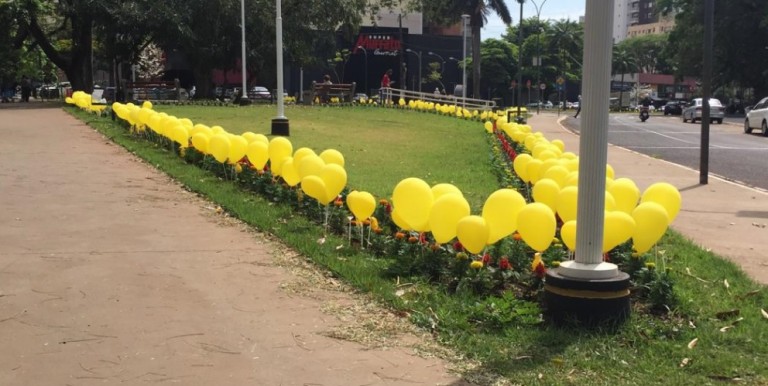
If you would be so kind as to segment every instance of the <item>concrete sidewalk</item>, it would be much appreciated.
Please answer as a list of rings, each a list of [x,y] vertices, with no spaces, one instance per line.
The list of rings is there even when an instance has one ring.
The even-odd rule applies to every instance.
[[[702,247],[731,260],[742,267],[746,273],[760,283],[768,284],[768,251],[765,246],[768,236],[768,193],[710,176],[707,185],[699,185],[699,171],[657,159],[619,147],[608,145],[608,163],[614,168],[616,176],[632,178],[641,190],[656,182],[668,182],[678,188],[682,195],[682,208],[671,227]],[[528,122],[535,131],[540,131],[550,140],[563,139],[567,150],[579,154],[579,137],[564,126],[569,115],[559,117],[552,113],[544,113],[530,117]]]
[[[451,373],[447,361],[416,356],[417,349],[435,343],[412,332],[406,322],[344,289],[341,284],[296,261],[304,258],[220,213],[213,207],[60,109],[0,109],[0,321],[0,385],[66,385],[168,383],[196,385],[470,385]],[[354,337],[367,344],[353,343]]]

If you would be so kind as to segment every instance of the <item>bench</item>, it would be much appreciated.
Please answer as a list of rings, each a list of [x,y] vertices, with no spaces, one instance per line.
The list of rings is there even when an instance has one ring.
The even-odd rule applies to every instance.
[[[355,93],[356,85],[355,81],[349,84],[332,84],[318,83],[313,80],[310,98],[313,104],[315,99],[319,97],[319,103],[324,104],[330,102],[331,98],[338,98],[339,103],[352,103]]]
[[[170,101],[168,100],[179,101],[181,98],[181,88],[178,80],[173,81],[143,81],[127,82],[124,87],[128,101]]]

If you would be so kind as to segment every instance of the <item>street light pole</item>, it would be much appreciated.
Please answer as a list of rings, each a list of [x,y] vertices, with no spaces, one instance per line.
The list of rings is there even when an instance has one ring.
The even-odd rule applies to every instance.
[[[281,0],[276,0],[276,36],[277,78],[277,94],[277,117],[272,119],[272,127],[271,134],[287,136],[289,135],[289,121],[284,115],[283,64],[283,46],[282,31]]]
[[[365,86],[365,92],[367,96],[369,91],[368,88],[368,66],[367,55],[367,51],[364,47],[360,46],[357,46],[358,49],[362,49],[364,53],[365,57],[365,70],[364,68],[365,80],[364,82]]]
[[[460,15],[462,19],[463,41],[463,64],[462,87],[462,106],[466,106],[466,102],[467,76],[466,72],[467,48],[467,23],[471,15],[465,14]]]
[[[441,61],[441,67],[440,71],[441,75],[443,74],[445,61],[443,57],[442,56],[430,51],[429,53],[428,51],[428,55],[430,55],[438,57]]]
[[[539,101],[541,101],[541,91],[543,91],[539,88],[540,82],[541,84],[540,77],[541,58],[540,49],[540,36],[541,32],[540,23],[540,14],[543,7],[547,0],[542,0],[540,5],[536,4],[535,0],[531,0],[536,10],[537,20],[537,29],[536,62],[536,68],[537,78],[536,87],[540,89],[537,94],[539,95]],[[540,103],[537,103],[537,114],[541,113],[540,112]]]
[[[246,40],[245,17],[245,0],[241,0],[241,42],[242,48],[241,54],[242,56],[241,61],[242,83],[240,102],[241,105],[245,105],[249,104],[247,89],[247,77],[246,54]]]
[[[419,66],[418,70],[419,92],[422,92],[422,55],[421,51],[415,51],[410,49],[406,49],[406,52],[412,53],[416,55],[418,59],[418,66]]]
[[[523,9],[523,4],[526,0],[518,0],[520,7],[520,12],[518,40],[519,44],[518,53],[518,77],[517,84],[518,82],[517,97],[517,114],[516,121],[519,123],[525,122],[524,121],[521,116],[521,108],[520,103],[522,99],[522,55],[523,37],[522,31]]]

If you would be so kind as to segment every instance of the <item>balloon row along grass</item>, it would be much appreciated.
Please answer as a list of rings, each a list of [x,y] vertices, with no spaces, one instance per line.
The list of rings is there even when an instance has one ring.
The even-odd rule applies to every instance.
[[[478,256],[472,259],[479,260],[487,248],[510,236],[522,239],[533,252],[544,252],[554,243],[562,243],[571,251],[575,251],[578,186],[578,156],[566,150],[562,141],[548,139],[528,125],[508,122],[504,112],[472,112],[455,105],[401,99],[397,106],[417,111],[439,113],[459,118],[481,120],[486,132],[503,141],[506,156],[516,176],[531,189],[523,193],[511,188],[500,188],[487,198],[480,213],[472,214],[468,202],[456,186],[446,183],[432,185],[416,177],[403,178],[393,189],[388,221],[393,222],[402,232],[412,232],[422,239],[428,234],[437,246],[459,240],[461,249]],[[292,188],[298,189],[325,207],[332,203],[345,205],[358,225],[368,221],[375,228],[381,219],[372,218],[379,205],[371,193],[361,190],[348,192],[344,156],[336,149],[326,149],[319,153],[307,147],[295,149],[288,138],[276,137],[270,140],[265,135],[248,132],[238,135],[230,133],[220,126],[209,126],[153,110],[150,101],[141,105],[113,103],[111,107],[116,116],[125,121],[138,133],[149,130],[175,143],[183,150],[190,147],[201,153],[235,169],[246,167],[261,171],[266,170]],[[636,253],[645,253],[659,240],[680,209],[681,195],[674,186],[662,182],[651,185],[643,193],[629,178],[616,178],[613,167],[606,165],[605,219],[603,251],[607,252],[620,245],[630,242]],[[70,102],[88,111],[90,96],[77,92]]]

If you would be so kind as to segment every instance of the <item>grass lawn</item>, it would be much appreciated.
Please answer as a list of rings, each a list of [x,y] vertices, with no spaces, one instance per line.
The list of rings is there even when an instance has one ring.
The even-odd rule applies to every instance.
[[[766,288],[754,283],[734,265],[695,246],[672,230],[662,239],[656,251],[657,269],[669,269],[679,304],[665,315],[654,315],[636,306],[632,318],[616,331],[588,331],[550,326],[525,317],[525,309],[515,302],[448,295],[415,277],[405,293],[399,293],[394,281],[381,273],[391,261],[374,258],[354,248],[335,249],[344,242],[343,236],[329,235],[325,245],[316,243],[322,227],[300,216],[295,216],[288,205],[276,205],[208,172],[188,163],[169,150],[128,134],[126,129],[109,120],[78,112],[77,116],[128,149],[257,228],[273,233],[288,245],[387,306],[409,316],[410,321],[432,332],[438,341],[455,349],[465,358],[482,363],[464,376],[481,384],[566,385],[712,385],[728,384],[768,385],[768,317],[760,312],[768,307]],[[488,143],[481,124],[432,114],[377,108],[316,108],[287,106],[286,114],[291,120],[291,138],[295,149],[306,145],[318,152],[331,147],[345,154],[350,188],[370,191],[379,197],[388,196],[399,179],[414,176],[431,183],[452,182],[462,190],[477,214],[484,200],[498,185],[490,168]],[[156,110],[209,125],[220,125],[232,133],[248,131],[267,134],[275,106],[237,108],[189,106],[156,106]]]

